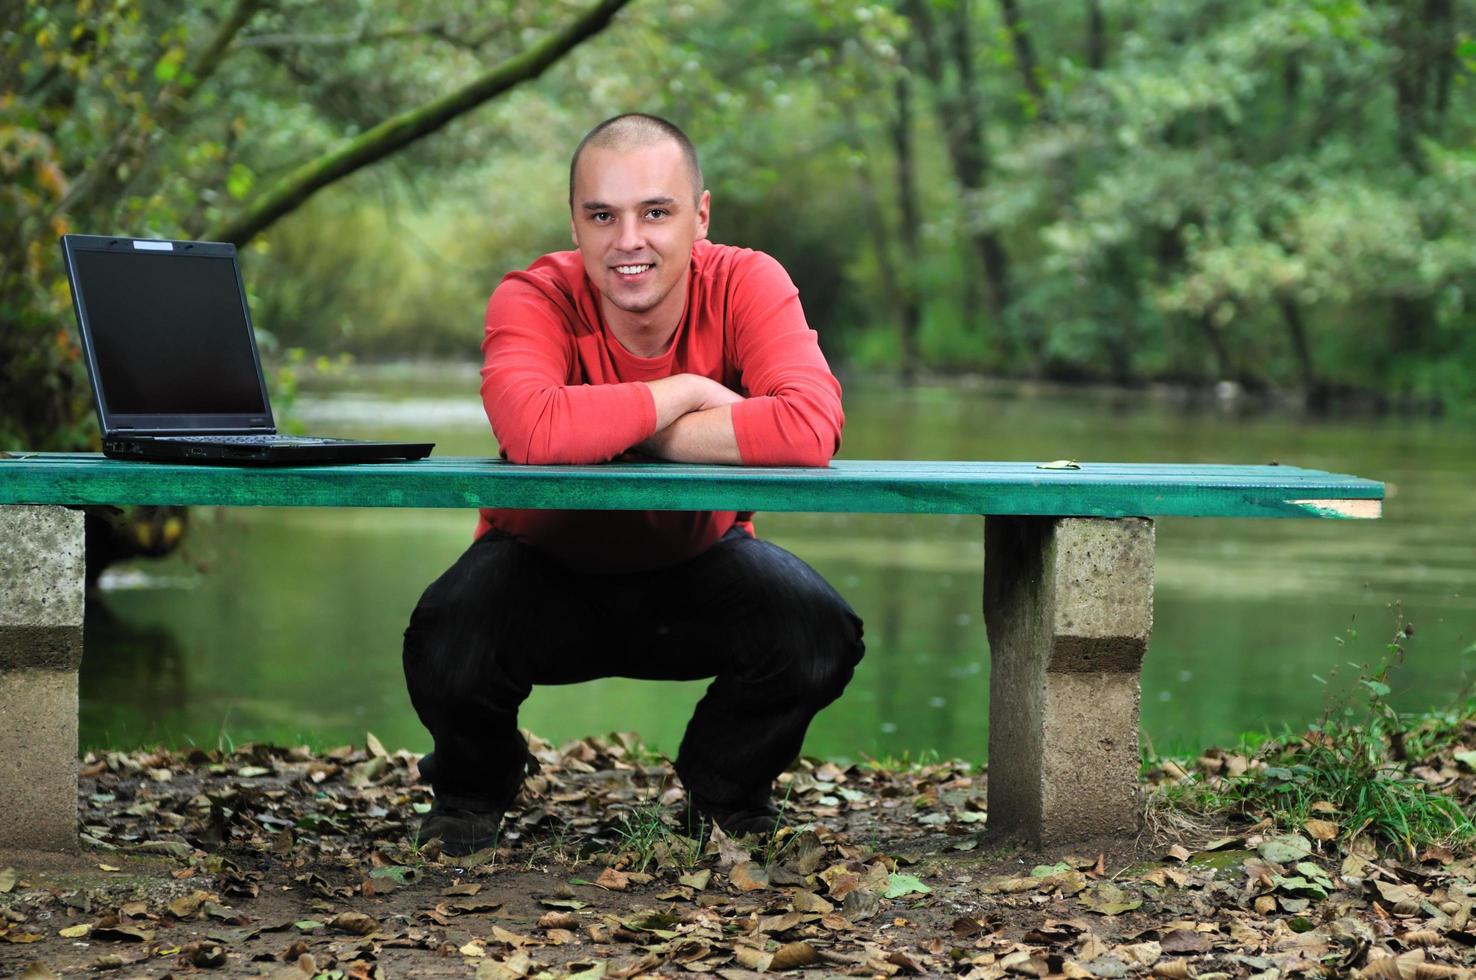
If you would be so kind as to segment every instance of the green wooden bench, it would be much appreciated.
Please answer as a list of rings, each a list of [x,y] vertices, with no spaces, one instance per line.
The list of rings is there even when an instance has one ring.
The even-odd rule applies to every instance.
[[[794,511],[985,515],[984,609],[990,644],[988,823],[991,832],[1041,846],[1137,831],[1141,812],[1138,784],[1139,672],[1151,631],[1155,516],[1377,518],[1384,490],[1379,482],[1285,466],[1083,464],[1078,468],[1052,468],[1027,462],[931,462],[838,460],[825,469],[769,469],[669,464],[618,464],[582,467],[519,466],[492,459],[434,458],[408,463],[279,469],[249,469],[116,462],[93,454],[38,454],[0,456],[0,722],[0,847],[76,848],[77,674],[81,659],[84,585],[82,514],[70,508],[92,504],[464,508],[485,507]]]

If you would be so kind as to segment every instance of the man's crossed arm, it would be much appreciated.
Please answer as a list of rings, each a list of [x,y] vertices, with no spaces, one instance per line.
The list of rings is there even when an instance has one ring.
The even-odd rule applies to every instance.
[[[731,406],[745,399],[715,380],[695,374],[681,374],[645,383],[651,392],[656,411],[656,432],[634,448],[645,455],[677,462],[735,464],[742,462],[732,419]]]

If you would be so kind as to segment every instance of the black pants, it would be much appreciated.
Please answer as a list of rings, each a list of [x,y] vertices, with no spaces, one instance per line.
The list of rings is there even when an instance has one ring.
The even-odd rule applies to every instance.
[[[862,623],[849,606],[817,572],[787,551],[735,528],[702,555],[672,568],[628,574],[591,574],[572,571],[548,555],[496,530],[483,535],[423,595],[405,632],[404,667],[412,703],[434,740],[434,751],[421,761],[421,773],[447,805],[505,810],[521,786],[527,749],[516,723],[518,709],[535,684],[564,684],[604,677],[680,680],[714,677],[687,727],[675,765],[689,793],[721,808],[756,806],[768,800],[773,780],[797,755],[814,714],[839,697],[863,654]]]

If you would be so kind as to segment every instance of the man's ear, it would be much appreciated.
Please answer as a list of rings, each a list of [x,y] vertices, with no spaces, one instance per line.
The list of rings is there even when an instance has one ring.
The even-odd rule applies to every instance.
[[[710,194],[709,190],[703,190],[698,202],[697,211],[697,229],[696,240],[702,240],[707,238],[710,218]]]
[[[571,213],[570,222],[570,227],[571,239],[576,249],[579,247],[579,242],[574,217]]]

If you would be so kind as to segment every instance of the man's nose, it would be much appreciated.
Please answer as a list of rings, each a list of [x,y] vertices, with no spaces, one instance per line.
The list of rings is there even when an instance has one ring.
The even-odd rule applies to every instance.
[[[635,251],[641,249],[644,245],[643,229],[637,216],[626,216],[619,220],[616,248],[622,251]]]

